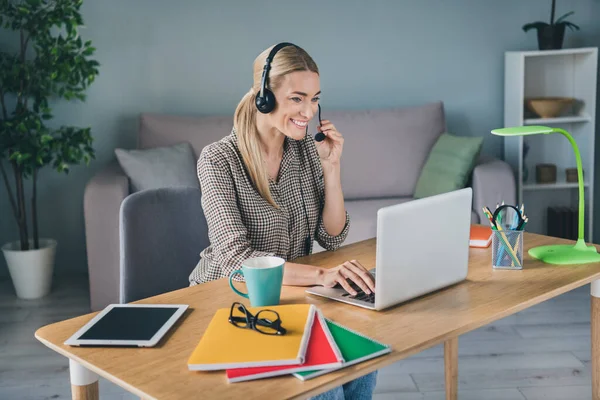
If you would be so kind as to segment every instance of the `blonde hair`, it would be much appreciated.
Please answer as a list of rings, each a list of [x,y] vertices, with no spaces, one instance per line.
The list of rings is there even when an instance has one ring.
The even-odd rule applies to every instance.
[[[238,142],[238,146],[244,163],[249,173],[251,180],[262,197],[275,207],[280,208],[270,193],[268,173],[263,161],[256,121],[257,109],[255,103],[256,96],[260,91],[262,72],[267,57],[273,46],[271,46],[258,55],[254,61],[253,68],[253,84],[251,88],[243,97],[237,106],[234,115],[234,127]],[[271,62],[266,85],[271,91],[275,91],[280,85],[285,75],[297,71],[309,71],[319,73],[316,63],[302,48],[295,46],[286,46],[278,51]]]

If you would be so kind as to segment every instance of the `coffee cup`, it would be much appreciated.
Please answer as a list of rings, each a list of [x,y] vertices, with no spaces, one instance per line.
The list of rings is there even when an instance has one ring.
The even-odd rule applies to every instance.
[[[251,307],[271,306],[279,304],[281,293],[285,260],[279,257],[267,256],[248,258],[242,264],[241,268],[232,272],[229,277],[229,284],[232,290],[237,294],[250,300]],[[237,274],[242,275],[246,283],[247,293],[242,292],[233,286],[233,277]]]

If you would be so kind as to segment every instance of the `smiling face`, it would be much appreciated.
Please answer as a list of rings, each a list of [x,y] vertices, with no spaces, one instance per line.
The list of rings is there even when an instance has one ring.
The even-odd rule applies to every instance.
[[[266,115],[268,124],[273,128],[291,138],[297,140],[302,140],[305,136],[307,124],[317,112],[320,92],[320,79],[317,73],[309,71],[295,71],[284,76],[277,89],[273,90],[276,100],[276,107],[272,112]]]

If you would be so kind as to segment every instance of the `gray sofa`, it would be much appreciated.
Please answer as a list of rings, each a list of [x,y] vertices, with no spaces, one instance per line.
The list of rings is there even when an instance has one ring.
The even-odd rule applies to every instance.
[[[441,133],[447,130],[452,133],[452,127],[446,127],[443,102],[402,108],[373,110],[323,110],[323,118],[331,120],[345,138],[342,160],[342,185],[352,226],[345,244],[376,237],[376,212],[381,207],[411,200],[421,170],[432,147]],[[119,273],[120,259],[119,236],[119,213],[122,201],[130,194],[128,179],[115,159],[91,179],[86,188],[84,199],[85,227],[92,310],[98,310],[110,303],[119,301]],[[141,114],[136,148],[142,149],[190,142],[197,157],[205,146],[229,134],[232,127],[232,116],[187,117],[170,115]],[[472,222],[477,223],[485,221],[481,208],[485,205],[491,206],[502,200],[509,202],[516,202],[514,175],[508,164],[500,160],[482,156],[473,171],[469,184],[473,189]],[[316,121],[312,121],[309,131],[315,132]],[[323,251],[315,242],[315,251]],[[190,272],[195,266],[189,265]]]

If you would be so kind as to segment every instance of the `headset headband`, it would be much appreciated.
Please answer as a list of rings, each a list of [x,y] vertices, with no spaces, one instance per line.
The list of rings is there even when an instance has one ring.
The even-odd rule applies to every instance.
[[[270,65],[274,57],[278,51],[285,47],[290,46],[295,46],[294,44],[287,42],[283,42],[274,46],[267,57],[264,65],[262,77],[261,81],[261,85],[260,96],[264,98],[264,91],[265,89],[267,76],[270,69]]]

